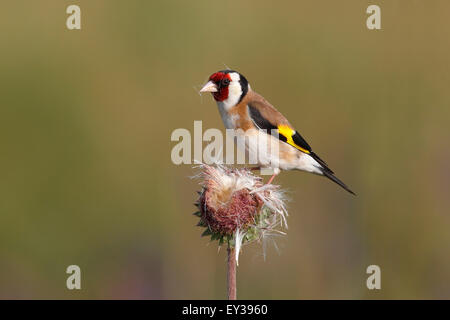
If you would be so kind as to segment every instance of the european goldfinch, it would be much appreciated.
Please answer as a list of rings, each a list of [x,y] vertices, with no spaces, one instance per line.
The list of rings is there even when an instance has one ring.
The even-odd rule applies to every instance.
[[[260,95],[252,90],[245,77],[236,71],[230,70],[222,70],[211,75],[208,81],[199,92],[210,92],[216,101],[224,124],[227,129],[233,129],[242,133],[236,137],[242,138],[245,151],[250,155],[256,152],[261,139],[267,143],[277,143],[277,157],[269,151],[262,155],[258,153],[257,161],[260,166],[274,168],[274,174],[267,183],[271,183],[280,170],[300,170],[324,176],[336,183],[349,192],[354,194],[344,183],[335,176],[333,172],[321,158],[313,152],[310,146],[281,113]]]

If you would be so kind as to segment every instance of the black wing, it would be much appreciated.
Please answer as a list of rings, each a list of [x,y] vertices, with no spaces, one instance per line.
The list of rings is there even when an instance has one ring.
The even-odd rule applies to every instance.
[[[267,131],[268,134],[277,135],[280,140],[289,144],[303,152],[309,154],[312,150],[308,143],[304,139],[300,134],[293,129],[287,124],[277,125],[273,123],[268,119],[264,117],[258,109],[254,107],[249,104],[248,107],[250,116],[252,120],[257,127],[262,130]]]
[[[329,173],[333,174],[332,170],[328,168],[328,166],[318,155],[313,152],[311,147],[301,135],[291,127],[288,123],[284,124],[276,125],[271,121],[263,116],[259,110],[248,103],[249,113],[252,120],[257,127],[262,130],[267,131],[267,133],[278,137],[282,141],[305,153],[309,155],[314,159]]]

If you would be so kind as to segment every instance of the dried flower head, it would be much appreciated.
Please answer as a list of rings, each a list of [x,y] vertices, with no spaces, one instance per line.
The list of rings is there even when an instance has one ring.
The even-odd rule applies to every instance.
[[[216,165],[212,166],[200,164],[202,170],[199,176],[203,178],[202,187],[196,206],[200,210],[194,214],[200,218],[198,225],[206,228],[202,235],[204,236],[211,235],[211,240],[219,240],[219,244],[226,243],[236,249],[236,260],[238,260],[239,252],[242,244],[265,239],[269,235],[284,233],[280,230],[283,226],[287,228],[286,220],[287,212],[285,208],[283,195],[278,186],[270,184],[263,184],[261,178],[253,174],[247,169],[240,169],[230,168],[223,165]]]

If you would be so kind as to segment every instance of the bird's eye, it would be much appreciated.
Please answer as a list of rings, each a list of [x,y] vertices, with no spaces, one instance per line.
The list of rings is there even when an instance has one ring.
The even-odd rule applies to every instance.
[[[230,82],[230,80],[226,78],[224,79],[222,79],[221,84],[223,86],[228,86]]]

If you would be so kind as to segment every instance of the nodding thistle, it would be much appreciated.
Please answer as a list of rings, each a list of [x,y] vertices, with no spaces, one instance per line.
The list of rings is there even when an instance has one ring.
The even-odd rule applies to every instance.
[[[199,218],[198,226],[204,228],[202,236],[210,236],[212,241],[218,240],[220,246],[226,243],[228,256],[227,263],[227,278],[228,298],[232,300],[236,299],[236,268],[240,251],[243,244],[255,241],[265,240],[268,236],[276,234],[285,234],[279,229],[283,227],[287,228],[286,219],[287,213],[284,202],[284,197],[278,186],[270,184],[263,184],[261,178],[254,175],[247,169],[234,169],[221,165],[211,166],[200,164],[201,172],[197,177],[202,177],[202,190],[198,192],[199,197],[195,204],[199,210],[193,214]]]
[[[278,186],[270,184],[264,185],[261,178],[253,174],[247,169],[235,169],[220,165],[200,165],[201,172],[198,176],[202,178],[202,189],[199,193],[199,198],[195,203],[199,211],[193,214],[200,218],[197,226],[204,227],[203,236],[211,236],[211,241],[218,240],[220,245],[225,244],[235,249],[235,259],[238,260],[239,252],[242,244],[263,240],[268,236],[275,234],[284,234],[280,229],[287,226],[286,221],[287,212],[285,208],[283,195]]]

